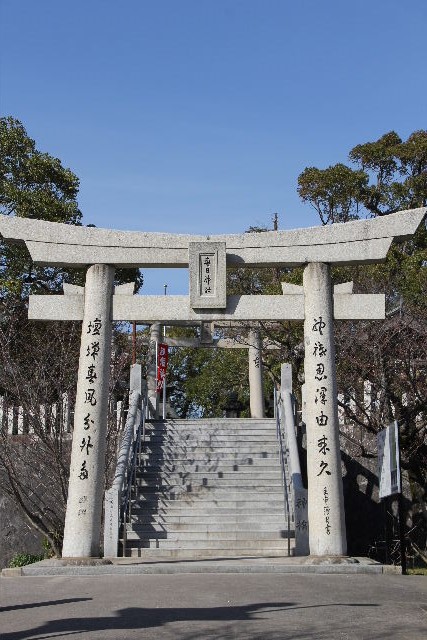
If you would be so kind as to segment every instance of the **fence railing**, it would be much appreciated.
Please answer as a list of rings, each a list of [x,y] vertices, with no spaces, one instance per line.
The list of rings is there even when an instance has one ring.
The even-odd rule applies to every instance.
[[[0,396],[0,430],[2,434],[14,436],[37,435],[44,433],[49,433],[66,436],[72,433],[73,429],[74,407],[70,402],[68,394],[63,392],[61,400],[55,403],[40,404],[30,410],[18,405],[6,396]],[[109,407],[110,415],[115,414],[117,433],[123,429],[126,413],[124,409],[125,405],[123,401],[112,400]]]
[[[73,407],[71,407],[67,393],[63,393],[61,398],[58,402],[49,404],[38,404],[30,410],[14,403],[12,399],[7,396],[0,396],[0,429],[3,434],[19,436],[28,434],[53,433],[69,434],[72,430],[72,425]]]

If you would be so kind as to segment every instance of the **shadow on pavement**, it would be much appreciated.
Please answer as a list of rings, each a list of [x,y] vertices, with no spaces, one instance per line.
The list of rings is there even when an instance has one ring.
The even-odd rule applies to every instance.
[[[70,598],[64,599],[51,601],[47,601],[34,603],[22,604],[13,605],[2,607],[0,607],[0,613],[10,611],[42,607],[47,606],[51,606],[92,600],[92,598]]]
[[[49,622],[29,630],[12,632],[1,635],[1,640],[27,640],[36,635],[38,640],[42,640],[54,633],[56,637],[78,633],[112,630],[140,630],[162,626],[169,623],[180,622],[233,622],[257,620],[261,620],[272,612],[287,611],[298,609],[338,607],[378,607],[376,604],[337,603],[303,606],[290,602],[270,602],[265,603],[235,606],[200,608],[143,608],[137,607],[118,610],[116,615],[106,617],[66,618]]]

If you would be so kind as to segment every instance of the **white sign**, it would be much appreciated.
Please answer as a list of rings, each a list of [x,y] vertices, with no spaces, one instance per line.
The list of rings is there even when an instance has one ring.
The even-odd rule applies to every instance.
[[[379,487],[379,497],[382,498],[401,492],[400,461],[398,430],[397,422],[395,422],[379,432],[377,437],[378,447],[378,465]]]

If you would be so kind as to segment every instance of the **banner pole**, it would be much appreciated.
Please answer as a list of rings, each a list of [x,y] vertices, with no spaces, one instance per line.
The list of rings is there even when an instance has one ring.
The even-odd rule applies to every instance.
[[[398,508],[399,530],[400,553],[402,574],[406,576],[407,572],[406,543],[405,538],[405,528],[404,499],[402,487],[401,471],[400,448],[400,432],[397,420],[396,423],[397,456],[398,458],[397,463],[400,482],[399,483],[400,492],[398,494]]]
[[[167,382],[166,375],[163,380],[163,392],[162,411],[162,415],[164,421],[166,417],[166,388]],[[163,325],[163,336],[165,339],[166,335],[166,325]],[[164,284],[164,294],[166,297],[167,293],[167,284]]]

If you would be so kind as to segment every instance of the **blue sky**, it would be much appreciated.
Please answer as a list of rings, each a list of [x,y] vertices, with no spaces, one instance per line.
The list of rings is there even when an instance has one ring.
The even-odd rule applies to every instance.
[[[425,31],[427,23],[426,0],[360,0],[351,3],[338,0],[124,0],[0,0],[0,113],[19,118],[40,149],[58,157],[81,178],[79,201],[85,222],[111,228],[208,234],[241,232],[251,225],[270,226],[272,213],[279,212],[279,227],[285,229],[319,224],[315,212],[298,200],[297,177],[306,166],[325,167],[347,159],[348,152],[355,144],[375,139],[393,128],[404,139],[414,130],[427,128]],[[146,273],[145,293],[163,293],[163,282],[169,282],[169,293],[184,293],[187,287],[185,275]]]

